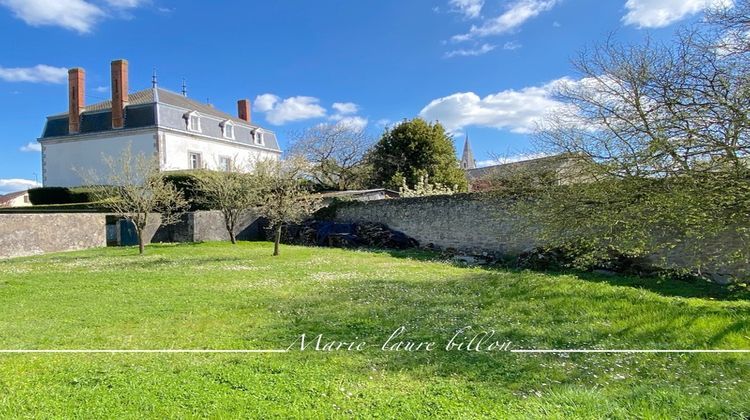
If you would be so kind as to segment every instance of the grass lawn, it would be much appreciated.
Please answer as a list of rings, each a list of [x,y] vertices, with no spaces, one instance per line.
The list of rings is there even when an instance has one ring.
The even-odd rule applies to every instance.
[[[367,252],[283,246],[281,258],[270,257],[272,244],[261,243],[150,246],[145,257],[138,257],[133,249],[105,249],[0,261],[0,349],[284,349],[305,333],[310,338],[322,333],[325,341],[367,341],[364,351],[317,352],[309,349],[273,354],[0,354],[0,417],[316,417],[359,416],[549,418],[746,418],[750,413],[750,354],[523,354],[500,351],[444,350],[458,328],[471,325],[478,332],[494,328],[497,340],[510,340],[514,349],[590,348],[631,349],[750,349],[750,298],[705,285],[665,281],[467,268],[428,260],[421,253]],[[392,332],[403,325],[407,330],[397,341],[437,342],[435,351],[382,351],[380,347]],[[468,341],[474,333],[466,333],[456,341]]]

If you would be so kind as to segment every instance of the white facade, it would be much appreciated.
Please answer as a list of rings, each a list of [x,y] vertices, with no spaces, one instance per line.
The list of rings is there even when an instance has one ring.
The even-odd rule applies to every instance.
[[[158,152],[160,167],[163,171],[169,171],[194,169],[227,170],[227,164],[242,171],[250,171],[256,162],[266,160],[277,160],[280,153],[228,140],[224,141],[194,133],[182,132],[171,130],[159,130]],[[195,155],[200,156],[198,168],[195,167]]]
[[[251,170],[254,162],[279,158],[279,152],[252,145],[236,142],[229,139],[221,140],[196,133],[170,129],[152,127],[137,130],[117,131],[110,131],[49,139],[42,142],[42,155],[43,181],[45,187],[73,187],[85,185],[93,173],[103,180],[108,176],[109,169],[105,161],[106,155],[117,159],[129,145],[133,156],[141,155],[156,157],[161,171],[169,171],[199,169],[225,170],[231,167],[246,171]],[[200,156],[198,165],[195,164],[195,155]]]
[[[0,196],[0,208],[5,207],[26,207],[32,205],[29,199],[28,191],[25,191],[21,193],[13,193],[2,196]]]
[[[109,175],[109,169],[104,159],[107,155],[117,159],[130,144],[132,155],[156,156],[155,138],[156,128],[125,133],[114,131],[47,140],[42,143],[42,158],[43,182],[45,187],[72,187],[86,185],[86,179],[93,175],[101,179]]]

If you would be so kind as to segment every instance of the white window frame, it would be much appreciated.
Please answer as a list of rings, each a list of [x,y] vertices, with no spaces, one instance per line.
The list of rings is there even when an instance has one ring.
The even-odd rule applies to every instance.
[[[231,157],[227,156],[219,156],[219,170],[227,172],[231,172],[232,170],[233,159]],[[226,164],[223,163],[226,162]]]
[[[235,128],[234,123],[232,123],[232,122],[228,120],[222,123],[222,130],[224,138],[235,140]]]
[[[188,151],[188,169],[193,170],[203,169],[203,156],[201,152],[193,151]],[[198,157],[197,161],[198,167],[193,167],[193,156],[197,156]]]
[[[201,133],[202,131],[200,114],[195,111],[192,111],[187,114],[186,122],[187,128],[188,131]],[[194,118],[197,123],[197,127],[194,128],[192,122]]]
[[[265,144],[263,131],[259,130],[255,130],[253,133],[254,140],[254,144],[263,146]]]

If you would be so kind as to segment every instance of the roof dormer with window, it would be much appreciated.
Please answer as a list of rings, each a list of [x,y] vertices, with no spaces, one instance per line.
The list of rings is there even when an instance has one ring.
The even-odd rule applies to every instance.
[[[184,117],[186,121],[186,127],[188,131],[197,132],[199,133],[202,132],[201,125],[201,121],[200,114],[196,111],[191,111],[186,113]]]
[[[235,138],[235,130],[234,123],[229,120],[225,120],[220,124],[224,138],[234,140]]]

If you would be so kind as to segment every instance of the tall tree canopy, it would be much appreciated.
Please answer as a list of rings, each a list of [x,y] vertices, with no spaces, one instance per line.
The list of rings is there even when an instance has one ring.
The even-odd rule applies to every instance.
[[[363,129],[344,123],[335,124],[320,124],[306,129],[300,132],[293,134],[290,154],[294,156],[301,156],[311,163],[309,175],[318,187],[327,190],[343,190],[361,188],[367,172],[364,160],[367,152],[373,142],[370,137]]]
[[[458,190],[463,191],[467,190],[467,181],[465,173],[459,167],[452,138],[446,134],[445,129],[438,123],[429,123],[419,117],[409,121],[405,121],[386,131],[371,152],[369,158],[372,168],[371,185],[379,187],[397,189],[403,185],[404,181],[409,185],[416,185],[422,176],[429,176],[430,181],[452,187],[456,186]]]

